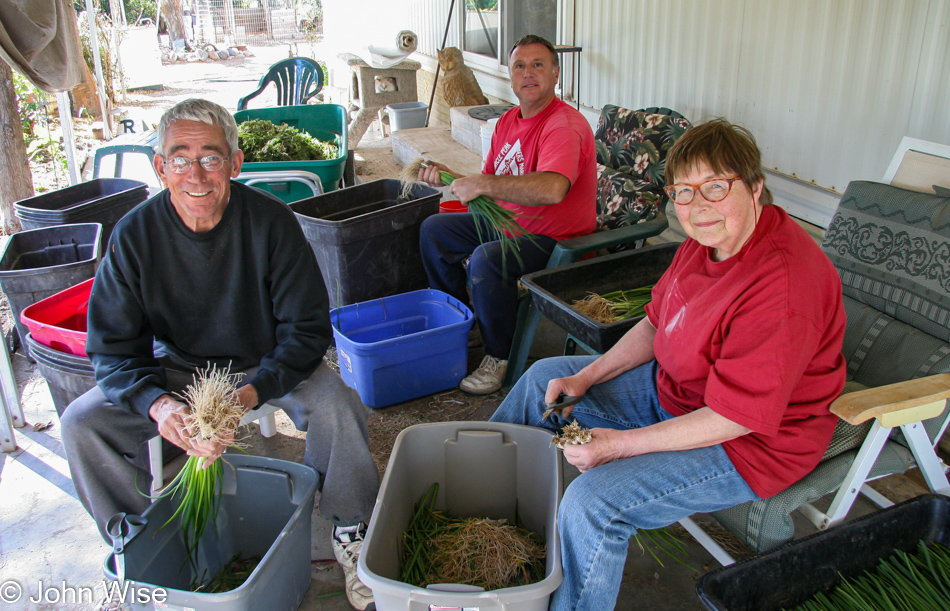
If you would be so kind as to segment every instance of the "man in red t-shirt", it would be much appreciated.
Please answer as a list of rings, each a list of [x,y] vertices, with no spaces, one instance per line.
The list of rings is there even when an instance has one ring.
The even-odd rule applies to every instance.
[[[431,215],[421,225],[420,246],[430,285],[468,304],[467,279],[471,279],[472,306],[485,344],[486,355],[480,366],[459,385],[462,390],[474,394],[488,394],[501,389],[515,327],[518,303],[517,279],[526,273],[544,268],[557,241],[593,233],[595,227],[596,157],[592,128],[580,113],[554,96],[559,74],[558,56],[550,42],[532,34],[517,41],[509,56],[511,86],[520,104],[500,117],[492,139],[492,145],[482,174],[462,178],[440,163],[433,163],[419,172],[419,180],[441,187],[440,170],[457,175],[450,191],[464,203],[484,195],[516,213],[517,222],[530,236],[517,236],[518,257],[503,257],[499,241],[486,239],[490,234],[483,225],[480,232],[472,214]]]

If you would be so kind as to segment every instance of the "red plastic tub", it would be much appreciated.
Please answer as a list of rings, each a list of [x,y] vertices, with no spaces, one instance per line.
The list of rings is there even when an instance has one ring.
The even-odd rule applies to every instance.
[[[468,207],[459,200],[448,200],[440,203],[439,212],[442,213],[457,213],[468,212]]]
[[[21,314],[21,321],[26,324],[33,339],[37,342],[50,348],[77,356],[85,357],[88,303],[94,277],[37,302],[24,309]]]

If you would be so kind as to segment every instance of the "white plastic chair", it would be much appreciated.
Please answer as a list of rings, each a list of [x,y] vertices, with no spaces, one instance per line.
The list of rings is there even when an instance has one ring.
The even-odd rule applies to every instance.
[[[269,438],[276,435],[276,419],[274,413],[280,408],[266,403],[258,408],[247,413],[241,421],[241,426],[248,424],[256,420],[260,420],[259,424],[262,436]],[[157,436],[148,441],[149,459],[149,466],[152,477],[152,492],[158,491],[164,486],[163,469],[164,465],[162,443],[162,436]]]

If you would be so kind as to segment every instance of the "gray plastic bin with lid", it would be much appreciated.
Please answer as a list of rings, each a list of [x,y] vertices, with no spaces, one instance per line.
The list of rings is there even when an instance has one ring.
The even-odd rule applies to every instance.
[[[100,259],[102,228],[100,223],[77,223],[18,232],[9,237],[0,259],[0,286],[8,300],[21,340],[26,337],[29,328],[19,319],[22,310],[36,302],[57,293],[94,276]]]
[[[293,611],[298,608],[311,582],[311,522],[319,474],[309,466],[284,460],[227,452],[223,457],[226,463],[220,484],[221,499],[214,528],[207,528],[199,543],[198,575],[205,574],[207,579],[217,575],[225,563],[236,554],[261,556],[260,562],[242,585],[227,592],[215,593],[191,592],[190,585],[196,571],[187,560],[180,527],[173,523],[162,529],[178,505],[169,496],[158,499],[141,515],[148,521],[145,530],[125,545],[126,580],[131,580],[137,599],[148,601],[130,605],[137,611],[148,609],[197,609],[203,611]],[[114,554],[109,553],[103,565],[106,579],[116,580]],[[165,601],[155,601],[160,590],[166,594]]]
[[[551,445],[552,433],[540,428],[504,423],[466,421],[415,425],[403,430],[396,439],[358,561],[358,576],[373,592],[377,611],[428,611],[431,607],[476,608],[480,611],[543,611],[548,609],[550,596],[563,580],[557,526],[557,509],[562,493],[562,463],[556,447]],[[403,550],[402,541],[412,516],[414,506],[436,481],[439,485],[435,508],[455,517],[485,517],[517,523],[516,516],[524,527],[541,536],[546,543],[546,569],[543,581],[526,585],[487,591],[472,591],[471,586],[451,584],[421,588],[399,581]]]
[[[390,104],[385,106],[390,118],[392,131],[425,127],[425,122],[428,106],[423,102],[415,102]]]
[[[339,307],[429,287],[419,247],[422,220],[439,212],[440,192],[428,185],[414,184],[405,200],[401,196],[401,182],[396,179],[379,179],[294,202],[288,205],[296,215],[303,232],[315,255],[329,295],[331,307]]]
[[[94,367],[88,357],[72,355],[38,343],[27,333],[24,337],[24,343],[46,381],[57,414],[61,418],[69,404],[93,388],[96,384]]]

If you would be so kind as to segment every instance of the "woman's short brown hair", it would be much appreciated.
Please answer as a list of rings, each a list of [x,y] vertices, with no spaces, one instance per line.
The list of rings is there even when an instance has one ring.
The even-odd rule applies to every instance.
[[[764,184],[759,203],[766,206],[774,202],[769,189],[764,186],[765,177],[761,161],[761,153],[750,131],[721,118],[718,118],[687,130],[677,141],[670,150],[665,164],[665,176],[667,184],[673,184],[676,176],[685,176],[700,163],[704,163],[718,175],[738,174],[750,190],[758,183]]]

